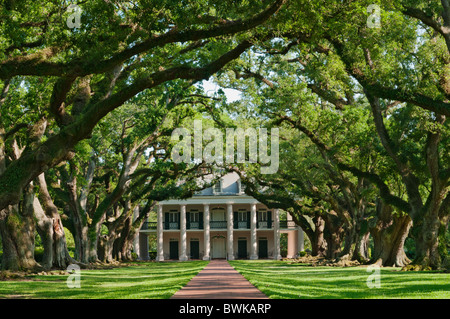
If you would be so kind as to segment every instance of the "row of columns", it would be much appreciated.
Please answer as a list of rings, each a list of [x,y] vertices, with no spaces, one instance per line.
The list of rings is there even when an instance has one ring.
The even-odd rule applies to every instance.
[[[233,244],[234,240],[233,236],[234,232],[233,211],[233,204],[227,204],[227,260],[234,260],[234,251]],[[250,219],[250,234],[251,240],[250,259],[258,259],[257,246],[257,223],[256,204],[251,204]],[[186,205],[180,205],[180,231],[181,253],[179,259],[180,261],[184,261],[188,260],[187,251],[186,222]],[[204,260],[211,260],[210,226],[210,215],[209,204],[204,204],[203,215],[204,213]],[[164,261],[163,236],[163,222],[164,218],[163,213],[163,205],[159,204],[157,211],[157,261]],[[281,260],[280,247],[279,210],[278,209],[274,209],[274,249],[274,259]]]

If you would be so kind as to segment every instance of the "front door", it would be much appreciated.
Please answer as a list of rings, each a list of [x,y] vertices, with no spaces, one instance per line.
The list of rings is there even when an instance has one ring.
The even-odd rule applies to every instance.
[[[267,239],[259,239],[258,244],[259,249],[259,253],[258,255],[260,259],[269,257],[268,256],[268,243]]]
[[[226,258],[225,241],[225,239],[223,238],[214,238],[212,242],[212,258],[222,258],[220,259]]]
[[[175,260],[179,259],[179,248],[178,241],[170,241],[169,251],[170,257],[170,259],[174,259]]]
[[[245,259],[247,258],[247,240],[245,239],[239,239],[238,242],[238,258]]]
[[[190,251],[191,259],[199,259],[199,241],[197,240],[195,241],[190,241]]]

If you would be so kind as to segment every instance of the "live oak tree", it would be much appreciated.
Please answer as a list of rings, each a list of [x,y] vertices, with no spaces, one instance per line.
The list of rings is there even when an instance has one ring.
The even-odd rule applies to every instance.
[[[446,239],[445,234],[448,228],[449,178],[448,150],[449,146],[447,117],[449,113],[448,94],[448,45],[446,31],[449,7],[447,1],[434,1],[418,5],[414,1],[381,2],[381,14],[382,28],[369,28],[366,23],[368,3],[362,2],[351,5],[332,3],[328,5],[321,3],[326,9],[316,19],[321,22],[321,28],[288,36],[286,47],[277,51],[288,51],[299,43],[309,45],[303,48],[305,54],[291,58],[301,65],[301,69],[308,71],[309,79],[308,88],[339,109],[354,104],[355,93],[365,96],[370,107],[377,135],[382,146],[382,153],[392,173],[398,176],[393,179],[401,182],[399,191],[394,191],[393,185],[381,174],[358,170],[350,163],[341,163],[340,168],[360,177],[364,177],[376,185],[384,202],[397,210],[407,214],[413,221],[412,235],[416,242],[416,257],[414,263],[427,267],[438,268],[447,257]],[[315,56],[317,63],[311,66],[309,59]],[[314,12],[320,6],[313,6],[310,12]],[[329,69],[324,70],[323,64]]]
[[[447,85],[447,69],[449,52],[440,33],[423,29],[416,19],[410,19],[402,10],[397,11],[393,6],[386,4],[383,16],[385,27],[375,30],[364,28],[344,28],[340,30],[341,38],[331,29],[326,37],[334,51],[340,58],[348,75],[357,80],[370,104],[377,133],[385,151],[393,165],[392,167],[401,179],[406,194],[406,198],[393,198],[379,179],[372,179],[382,192],[390,203],[409,215],[413,221],[412,233],[416,242],[416,258],[414,262],[425,267],[438,268],[446,257],[445,233],[448,226],[449,183],[448,164],[448,124],[445,118],[450,114],[446,91]],[[437,1],[429,8],[441,7],[445,19],[448,7],[446,1],[442,1],[442,7]],[[361,174],[353,169],[354,174]]]
[[[373,263],[401,266],[409,262],[403,251],[403,243],[408,233],[416,243],[416,264],[437,269],[448,259],[446,238],[450,208],[449,115],[450,7],[447,0],[436,0],[419,3],[407,0],[379,1],[381,28],[367,24],[374,14],[367,10],[373,1],[310,0],[288,1],[277,0],[258,2],[180,1],[92,1],[80,3],[80,26],[66,23],[75,16],[57,1],[37,2],[7,0],[0,9],[0,221],[5,268],[31,268],[36,266],[32,254],[35,228],[57,254],[45,254],[45,267],[62,267],[70,261],[60,227],[63,222],[76,235],[77,259],[87,262],[98,260],[99,237],[102,259],[107,260],[129,251],[130,242],[156,200],[175,194],[187,197],[194,187],[178,194],[171,179],[193,178],[198,167],[176,167],[166,159],[171,143],[146,144],[147,133],[128,136],[134,129],[107,117],[123,108],[133,113],[137,101],[150,92],[170,92],[170,98],[186,98],[192,85],[215,74],[219,83],[242,91],[242,99],[234,104],[208,103],[196,92],[186,105],[200,104],[221,127],[235,127],[234,120],[241,118],[240,125],[282,126],[285,148],[278,176],[261,176],[250,166],[239,166],[238,171],[255,183],[248,188],[255,196],[264,195],[268,203],[291,211],[315,244],[315,252],[333,257],[344,255],[363,260],[368,233],[374,238]],[[145,148],[162,151],[156,166],[144,167]],[[114,150],[97,143],[103,133],[116,142]],[[274,194],[259,194],[258,185],[272,189]],[[144,110],[154,110],[154,103],[143,103]],[[139,210],[138,218],[133,221],[131,212]],[[221,108],[229,110],[225,116],[216,111]],[[113,134],[108,132],[108,123],[115,128]],[[70,200],[62,200],[61,189]]]
[[[267,38],[267,34],[259,33],[258,26],[266,23],[282,6],[285,1],[278,0],[251,4],[247,3],[231,5],[218,1],[190,2],[180,6],[177,1],[150,3],[146,1],[130,2],[118,2],[93,1],[78,3],[82,10],[80,26],[70,29],[66,21],[73,18],[68,10],[57,1],[49,1],[44,4],[31,1],[6,1],[1,8],[0,39],[0,77],[2,92],[2,108],[16,108],[10,122],[3,124],[2,129],[0,191],[0,207],[4,221],[11,214],[10,208],[19,203],[27,186],[44,172],[60,163],[73,158],[76,145],[82,140],[90,137],[94,128],[102,118],[141,92],[178,79],[188,84],[207,78],[252,46],[252,36]],[[29,144],[17,158],[11,157],[5,161],[4,148],[9,138],[25,127],[34,127],[42,118],[48,122],[45,138]],[[12,83],[30,92],[26,108],[23,102],[12,99],[8,89]],[[25,114],[27,119],[25,124],[19,121]]]
[[[177,196],[186,197],[198,189],[197,185],[187,182],[181,186],[177,186],[181,178],[186,179],[192,175],[201,176],[200,168],[204,165],[195,164],[184,167],[171,162],[171,152],[170,137],[173,130],[181,125],[184,119],[195,114],[191,106],[190,96],[199,96],[193,91],[184,89],[179,93],[172,92],[177,86],[173,86],[168,90],[143,94],[133,100],[134,104],[113,112],[100,122],[98,128],[94,130],[87,149],[78,151],[76,157],[67,165],[59,167],[55,185],[62,185],[53,190],[59,196],[58,201],[67,215],[67,226],[75,238],[77,258],[85,263],[100,261],[109,262],[116,260],[130,260],[133,243],[141,227],[148,217],[157,200],[163,200]]]
[[[164,9],[171,3],[162,3],[160,8],[145,9],[145,3],[135,3],[131,8],[101,1],[96,1],[83,6],[85,28],[71,31],[66,29],[58,14],[62,8],[50,2],[43,8],[33,2],[16,3],[13,8],[3,7],[2,35],[5,39],[0,68],[0,77],[4,82],[18,76],[53,77],[53,91],[42,106],[58,124],[59,131],[9,165],[0,177],[0,205],[1,209],[18,201],[20,190],[43,171],[73,156],[72,151],[77,142],[88,137],[92,130],[101,118],[140,92],[174,79],[199,80],[207,78],[252,45],[249,39],[245,39],[223,55],[219,47],[225,48],[229,42],[228,38],[216,45],[207,39],[223,37],[252,29],[270,18],[282,5],[284,1],[277,1],[250,18],[237,21],[227,18],[209,17],[194,3],[172,10]],[[235,18],[257,8],[251,5],[247,7],[232,7],[230,16]],[[197,58],[196,67],[183,62],[182,57],[185,52],[192,58]],[[221,14],[226,14],[225,4],[212,3]],[[27,40],[19,42],[13,36],[15,32]],[[199,56],[195,54],[209,49],[212,53]],[[167,50],[172,51],[172,58],[167,58]],[[192,53],[199,46],[200,51]],[[204,8],[212,9],[205,3]],[[104,36],[109,33],[117,36]],[[186,43],[181,46],[176,43]]]
[[[246,84],[229,81],[231,87],[254,92],[248,95],[248,105],[262,108],[257,114],[264,116],[282,117],[306,135],[333,160],[339,170],[349,172],[358,178],[370,182],[377,187],[382,201],[376,207],[380,222],[373,230],[377,237],[383,232],[395,246],[384,250],[384,256],[377,248],[377,254],[389,263],[403,265],[408,262],[403,253],[403,242],[413,221],[412,234],[416,241],[418,254],[415,263],[438,268],[447,253],[445,234],[448,227],[448,127],[445,118],[448,114],[448,103],[445,96],[447,50],[442,50],[441,33],[425,33],[416,20],[408,18],[399,3],[385,3],[382,19],[386,25],[381,29],[371,29],[366,26],[368,1],[353,4],[330,1],[326,3],[319,1],[298,14],[309,19],[303,28],[293,29],[280,34],[280,40],[272,43],[263,54],[259,50],[257,58],[250,58],[242,63],[236,63],[231,71],[230,78],[243,79],[253,78],[267,86],[265,90]],[[297,73],[305,88],[320,98],[322,102],[340,111],[357,106],[362,107],[370,106],[375,131],[379,164],[369,171],[360,169],[343,153],[336,157],[334,148],[317,131],[302,123],[304,116],[292,110],[292,98],[301,94],[290,92],[283,97],[282,75]],[[289,73],[278,67],[283,63],[295,63],[297,68]],[[321,28],[307,28],[313,20]],[[277,113],[270,107],[276,103],[280,104],[277,109],[282,111]],[[430,12],[440,12],[440,5],[436,4]],[[264,93],[275,89],[277,96]],[[442,16],[445,21],[446,5],[442,1],[444,9]],[[328,123],[329,118],[320,118],[319,122]],[[386,246],[386,242],[377,240],[377,245]],[[428,20],[422,19],[427,26],[431,25]],[[358,101],[361,96],[365,97],[365,102]],[[268,59],[268,55],[281,57]],[[439,20],[439,13],[434,17]]]

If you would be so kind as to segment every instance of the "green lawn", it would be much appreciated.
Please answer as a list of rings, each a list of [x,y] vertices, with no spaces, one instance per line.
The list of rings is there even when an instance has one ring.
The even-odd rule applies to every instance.
[[[450,274],[430,272],[401,272],[394,268],[382,268],[380,280],[381,288],[368,288],[366,282],[371,273],[366,272],[366,268],[362,267],[335,268],[331,267],[313,267],[302,264],[290,264],[285,261],[276,261],[261,260],[257,261],[231,261],[230,264],[234,267],[263,292],[271,298],[406,298],[450,298]],[[95,299],[118,298],[137,299],[150,298],[154,299],[169,298],[207,265],[207,261],[191,261],[185,262],[141,263],[119,268],[96,270],[81,270],[81,288],[68,288],[66,283],[68,275],[29,276],[18,280],[0,281],[0,298],[64,298]]]
[[[230,261],[231,265],[253,284],[269,297],[275,299],[290,298],[288,299],[309,298],[345,299],[350,298],[387,298],[391,299],[402,298],[416,299],[423,298],[446,299],[450,298],[450,274],[431,272],[403,272],[395,268],[381,268],[380,279],[381,288],[367,288],[367,279],[372,273],[367,272],[367,268],[361,267],[336,268],[332,267],[313,267],[302,264],[291,264],[285,261],[268,261],[264,260],[254,261],[239,261]]]
[[[150,298],[154,299],[169,298],[209,263],[205,261],[192,261],[188,262],[171,262],[135,264],[130,266],[111,269],[97,270],[81,270],[80,288],[67,288],[67,275],[49,275],[31,276],[18,280],[0,281],[0,298],[63,298],[94,299],[124,298],[129,299],[139,299]]]

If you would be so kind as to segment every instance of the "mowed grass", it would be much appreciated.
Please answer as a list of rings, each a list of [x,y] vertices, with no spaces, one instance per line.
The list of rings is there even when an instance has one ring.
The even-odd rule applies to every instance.
[[[375,272],[367,272],[367,267],[349,267],[345,268],[335,267],[313,267],[303,264],[291,264],[286,261],[269,261],[265,260],[249,261],[239,261],[230,261],[232,266],[254,285],[270,298],[275,299],[364,299],[368,298],[395,299],[399,298],[418,299],[432,298],[437,299],[450,299],[450,274],[433,272],[407,272],[401,271],[397,268],[380,268],[380,288],[368,288],[367,279]]]
[[[191,261],[183,262],[140,263],[118,268],[97,270],[81,270],[80,288],[68,288],[67,283],[68,275],[46,275],[29,276],[19,280],[0,281],[0,298],[36,298],[47,299],[56,298],[67,299],[71,298],[80,299],[164,299],[169,298],[177,291],[185,285],[202,269],[207,265],[208,261]]]

